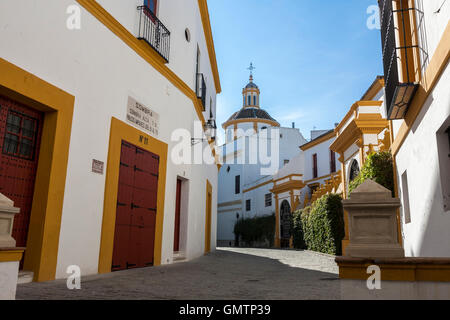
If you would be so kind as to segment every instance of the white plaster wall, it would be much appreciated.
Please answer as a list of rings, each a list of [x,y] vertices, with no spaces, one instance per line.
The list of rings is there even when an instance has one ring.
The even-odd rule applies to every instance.
[[[440,0],[423,0],[423,5],[425,25],[426,36],[425,37],[425,43],[421,43],[423,47],[428,50],[428,54],[430,59],[432,58],[439,43],[442,37],[444,31],[449,22],[450,14],[450,5],[448,2],[443,5],[439,13],[435,13],[444,2]]]
[[[202,24],[197,0],[166,0],[164,1],[158,1],[157,15],[159,19],[171,33],[170,56],[168,67],[173,71],[188,85],[195,91],[196,77],[195,79],[197,52],[197,45],[200,50],[200,73],[204,73],[207,89],[206,110],[203,114],[207,120],[209,117],[210,98],[213,98],[213,109],[215,114],[215,101],[216,91]],[[125,27],[134,35],[138,35],[139,23],[139,14],[137,7],[143,5],[144,1],[140,0],[122,1],[124,0],[99,0],[98,2],[120,22]],[[185,38],[185,30],[187,27],[190,31],[191,39],[188,43]]]
[[[330,151],[329,146],[334,142],[335,138],[333,138],[325,141],[309,149],[304,152],[304,160],[305,164],[304,175],[304,181],[307,181],[313,179],[313,155],[317,153],[318,163],[318,178],[330,174]],[[335,155],[336,161],[336,170],[339,171],[339,165],[338,154]]]
[[[237,210],[235,205],[219,208],[219,211],[233,210],[229,212],[219,213],[218,236],[218,240],[229,241],[234,241],[234,235],[233,230],[237,212],[241,218],[246,218],[255,216],[270,215],[275,211],[275,201],[272,197],[272,207],[265,207],[265,194],[269,193],[273,186],[272,182],[254,190],[244,193],[244,191],[260,184],[268,180],[272,179],[272,176],[265,176],[261,174],[261,167],[267,167],[267,166],[259,164],[224,164],[219,173],[219,204],[231,202],[238,200],[242,201],[241,209]],[[282,136],[279,140],[279,147],[277,150],[278,161],[275,165],[277,170],[284,166],[284,159],[290,160],[296,156],[300,151],[299,146],[307,142],[298,129],[269,127],[266,123],[259,126],[267,126],[267,137],[271,137],[270,133],[272,129]],[[225,144],[222,148],[224,154],[232,154],[234,150],[238,151],[238,156],[235,163],[243,159],[244,153],[248,162],[249,147],[250,147],[249,139],[256,139],[257,135],[239,138],[235,141]],[[241,175],[241,194],[235,195],[235,175]],[[237,127],[245,129],[253,129],[253,122],[241,123]],[[251,199],[251,210],[246,212],[246,200]],[[231,167],[228,173],[228,167]],[[244,145],[244,138],[246,141]]]
[[[66,7],[77,3],[72,0],[49,1],[36,0],[0,1],[0,51],[1,57],[75,96],[75,104],[60,236],[56,278],[66,277],[66,267],[73,264],[81,266],[82,275],[97,274],[105,184],[105,176],[91,173],[92,158],[107,162],[111,116],[125,121],[128,96],[132,96],[159,114],[161,130],[158,139],[169,144],[163,231],[162,263],[170,263],[172,259],[176,181],[177,175],[190,180],[188,229],[187,234],[187,253],[188,259],[203,254],[204,244],[206,190],[206,178],[213,185],[212,243],[215,244],[217,189],[217,169],[216,165],[176,166],[170,160],[171,150],[175,144],[169,140],[173,129],[184,128],[192,132],[194,120],[198,120],[192,102],[149,64],[142,59],[116,36],[86,11],[82,10],[81,30],[70,31],[66,27]],[[169,21],[169,12],[162,1],[161,15],[175,31],[175,20],[185,27],[187,17],[199,15],[190,11],[181,13],[176,9],[176,17]],[[188,69],[177,69],[182,63],[181,53],[173,55],[173,69],[180,73],[187,83],[192,83],[192,74],[188,76]],[[178,38],[174,35],[172,39],[172,52],[176,52]],[[111,8],[119,8],[119,1],[109,1]],[[190,0],[191,7],[197,10],[196,0]],[[186,55],[185,65],[193,64]],[[131,15],[125,14],[123,20],[129,19]],[[204,40],[198,39],[203,46]],[[196,26],[201,21],[196,19]]]
[[[439,166],[438,157],[436,133],[450,114],[450,97],[449,93],[450,73],[450,68],[448,65],[423,107],[396,157],[397,171],[397,181],[399,181],[400,196],[402,200],[403,187],[401,183],[401,176],[407,169],[411,219],[411,223],[405,225],[402,209],[402,222],[405,252],[409,256],[444,257],[450,257],[450,231],[450,211],[444,212],[440,170]]]

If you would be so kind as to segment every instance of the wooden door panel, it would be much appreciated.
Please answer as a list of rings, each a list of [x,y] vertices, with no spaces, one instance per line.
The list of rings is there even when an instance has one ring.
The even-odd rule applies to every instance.
[[[127,225],[131,225],[131,208],[132,200],[133,188],[129,186],[123,184],[119,184],[119,189],[117,205],[116,220],[116,224]]]
[[[156,209],[157,201],[157,196],[156,192],[151,191],[137,188],[135,188],[133,194],[133,203],[143,208],[150,209]]]
[[[141,240],[143,245],[141,249],[140,257],[140,261],[141,265],[145,266],[149,266],[153,265],[154,261],[154,249],[155,231],[154,222],[152,227],[145,227],[141,229],[140,228],[141,236]]]
[[[145,151],[138,148],[136,152],[136,159],[135,163],[137,167],[146,172],[153,174],[157,174],[159,170],[159,157],[151,153]]]
[[[142,249],[142,246],[140,238],[141,236],[141,227],[137,226],[131,226],[129,227],[130,231],[130,240],[128,246],[128,251],[127,268],[129,269],[141,267],[143,266],[139,261],[139,256]]]
[[[16,241],[17,247],[26,247],[34,191],[34,187],[37,168],[43,119],[44,117],[42,113],[7,98],[0,96],[0,192],[13,201],[16,207],[20,208],[20,212],[15,215],[12,236]]]
[[[142,267],[148,266],[153,264],[154,245],[156,219],[157,193],[159,158],[153,154],[138,148],[124,141],[122,145],[120,164],[116,226],[116,231],[113,258],[113,270],[118,270]]]
[[[135,175],[134,184],[135,188],[144,189],[144,190],[153,191],[157,191],[157,183],[158,179],[155,175],[145,172],[139,172],[137,171]]]
[[[112,270],[114,271],[123,270],[127,269],[127,264],[128,246],[130,238],[130,230],[129,225],[116,225],[114,239],[113,259],[112,264]]]
[[[180,230],[181,210],[181,192],[182,182],[181,180],[177,180],[176,199],[175,216],[175,220],[174,241],[174,252],[178,252],[179,251],[180,239]]]

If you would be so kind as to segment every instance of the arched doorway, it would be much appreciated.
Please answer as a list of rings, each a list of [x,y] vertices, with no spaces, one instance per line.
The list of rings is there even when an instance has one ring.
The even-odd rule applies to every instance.
[[[360,168],[357,160],[354,159],[351,164],[349,175],[349,180],[350,182],[354,180],[359,174],[360,172]]]
[[[289,248],[290,244],[291,232],[291,208],[289,202],[286,200],[284,200],[281,205],[280,216],[280,224],[281,248]]]

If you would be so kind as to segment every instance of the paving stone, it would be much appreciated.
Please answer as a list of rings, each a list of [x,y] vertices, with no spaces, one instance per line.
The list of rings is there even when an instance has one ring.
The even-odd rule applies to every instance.
[[[69,300],[73,299],[92,300],[103,300],[150,299],[155,300],[176,299],[201,300],[205,299],[220,300],[245,299],[250,300],[305,299],[340,299],[340,286],[338,278],[338,268],[332,256],[306,251],[259,249],[231,248],[220,248],[215,252],[192,261],[157,267],[130,270],[102,275],[87,276],[82,278],[80,290],[67,290],[65,279],[42,283],[19,284],[17,291],[17,299]]]

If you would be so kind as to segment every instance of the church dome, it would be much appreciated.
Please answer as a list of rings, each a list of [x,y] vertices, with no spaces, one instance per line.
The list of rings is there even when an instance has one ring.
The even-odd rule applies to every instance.
[[[249,82],[245,88],[246,89],[251,89],[255,88],[258,89],[258,86],[254,83],[252,81],[250,82]]]
[[[276,122],[276,120],[270,116],[268,112],[262,109],[258,108],[254,108],[248,107],[250,108],[244,108],[237,112],[232,115],[227,121],[227,122],[235,120],[248,119],[256,119],[269,120],[275,122]]]

